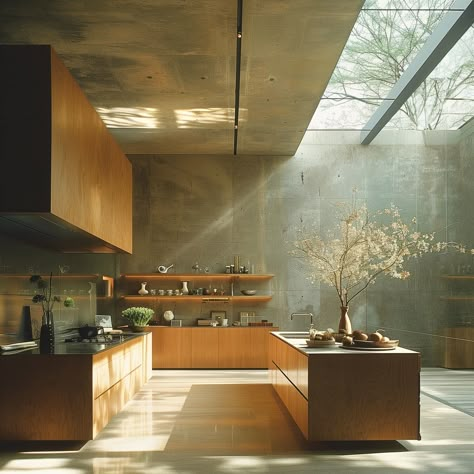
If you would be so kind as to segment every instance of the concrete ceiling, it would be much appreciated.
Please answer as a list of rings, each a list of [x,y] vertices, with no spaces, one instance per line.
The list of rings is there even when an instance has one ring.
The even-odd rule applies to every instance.
[[[51,44],[74,76],[92,104],[99,112],[126,154],[215,154],[292,155],[296,150],[316,108],[362,6],[364,0],[243,0],[240,82],[240,91],[236,96],[236,67],[238,0],[0,0],[0,43]],[[239,103],[237,131],[234,126],[236,97]]]

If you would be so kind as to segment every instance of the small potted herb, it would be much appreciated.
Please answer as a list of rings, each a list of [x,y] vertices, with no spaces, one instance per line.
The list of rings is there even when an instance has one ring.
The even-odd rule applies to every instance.
[[[154,314],[154,310],[150,308],[142,307],[131,307],[122,311],[122,316],[130,321],[130,326],[132,330],[136,332],[140,332],[144,331]]]

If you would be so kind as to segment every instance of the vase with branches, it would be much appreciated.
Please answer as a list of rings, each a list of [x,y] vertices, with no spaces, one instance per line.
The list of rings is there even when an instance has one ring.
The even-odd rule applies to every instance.
[[[351,203],[338,205],[337,217],[338,222],[334,230],[329,232],[324,237],[316,230],[299,229],[292,254],[304,258],[309,270],[309,278],[312,283],[321,282],[333,287],[336,291],[341,305],[341,317],[338,329],[351,333],[351,325],[347,313],[349,304],[381,275],[403,280],[411,275],[404,267],[408,260],[419,257],[426,253],[439,252],[452,248],[461,253],[474,254],[474,248],[468,251],[465,246],[454,242],[435,242],[435,234],[418,231],[415,217],[407,223],[402,219],[399,208],[394,205],[371,214],[365,204],[358,204],[355,195]]]
[[[53,294],[52,279],[52,274],[51,272],[48,280],[43,279],[40,275],[32,275],[30,278],[30,282],[36,285],[39,291],[33,296],[32,301],[35,303],[41,303],[43,312],[42,319],[42,324],[40,332],[40,353],[53,353],[55,340],[54,333],[54,327],[53,308],[55,303],[60,301],[59,297]]]

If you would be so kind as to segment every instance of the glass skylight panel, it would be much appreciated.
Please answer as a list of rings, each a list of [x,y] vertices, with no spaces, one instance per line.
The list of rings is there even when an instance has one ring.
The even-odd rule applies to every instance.
[[[454,0],[367,0],[361,12],[326,90],[309,127],[311,129],[355,129],[360,131],[375,110],[374,104],[380,103],[384,99],[414,58]],[[356,119],[357,112],[361,116]]]
[[[392,119],[391,127],[399,122],[405,123],[405,128],[424,130],[454,130],[461,127],[474,116],[474,27],[471,27],[443,59],[422,84],[412,95]]]
[[[375,99],[369,103],[355,100],[345,99],[332,99],[322,98],[318,107],[307,129],[312,130],[324,129],[329,130],[339,129],[350,130],[361,130],[378,107],[383,102],[379,99]]]
[[[407,0],[403,1],[397,0],[374,0],[370,1],[366,1],[362,9],[367,9],[371,8],[378,9],[393,9],[398,10],[402,8],[414,10],[422,10],[445,9],[450,8],[454,4],[455,0]]]

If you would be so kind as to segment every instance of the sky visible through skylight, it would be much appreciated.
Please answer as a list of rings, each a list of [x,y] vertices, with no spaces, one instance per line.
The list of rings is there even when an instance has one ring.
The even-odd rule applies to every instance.
[[[366,0],[362,10],[316,112],[307,130],[361,130],[395,84],[449,9],[453,6],[454,0]],[[454,130],[461,127],[474,116],[474,29],[472,25],[466,33],[407,101],[386,127],[392,129],[434,130]]]

